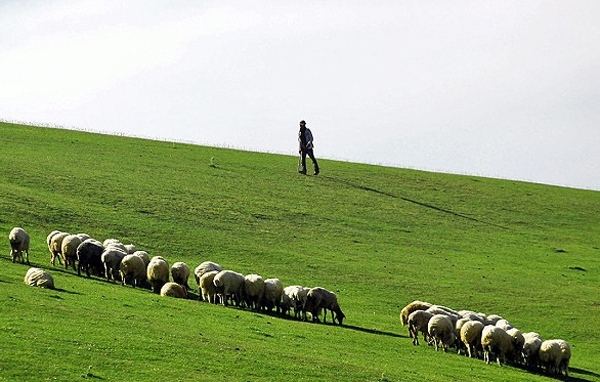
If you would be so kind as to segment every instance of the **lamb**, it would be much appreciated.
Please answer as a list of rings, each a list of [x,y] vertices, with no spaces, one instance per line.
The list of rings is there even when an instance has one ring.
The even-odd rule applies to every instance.
[[[460,334],[460,339],[466,348],[469,358],[473,358],[473,355],[477,356],[477,351],[481,346],[481,337],[484,326],[484,324],[479,321],[472,320],[467,322],[461,327]]]
[[[50,289],[55,289],[53,277],[48,273],[41,269],[32,267],[28,269],[24,278],[24,283],[28,285],[33,286]]]
[[[265,290],[261,304],[266,311],[271,312],[274,307],[279,315],[281,312],[281,304],[283,292],[283,285],[278,278],[270,278],[264,280],[265,286]]]
[[[178,298],[183,298],[183,299],[187,298],[187,293],[184,287],[181,285],[177,283],[173,282],[167,282],[161,287],[160,291],[160,295],[163,296]]]
[[[558,374],[560,370],[560,367],[562,360],[563,353],[559,341],[555,340],[547,340],[542,342],[540,346],[539,353],[539,358],[541,365],[545,366],[547,373],[552,374]]]
[[[560,347],[562,355],[560,363],[558,368],[558,372],[556,373],[564,372],[565,377],[568,377],[568,368],[571,356],[571,352],[570,347],[567,342],[561,339],[559,339],[555,341],[557,341]]]
[[[117,280],[119,276],[119,272],[120,264],[123,259],[127,254],[123,251],[117,248],[113,247],[106,247],[101,255],[101,260],[104,265],[105,274],[108,282],[112,277],[113,281]]]
[[[327,310],[328,308],[331,312],[333,324],[337,320],[341,326],[345,315],[340,308],[335,293],[320,287],[310,289],[307,293],[307,298],[305,306],[306,311],[311,313],[314,322],[319,322],[318,316],[323,308],[324,312],[323,317],[323,322],[326,322]]]
[[[186,263],[182,262],[175,262],[171,268],[171,274],[174,282],[184,286],[186,290],[190,289],[188,284],[188,280],[190,275],[190,268]]]
[[[440,345],[444,351],[447,351],[447,347],[455,342],[456,338],[454,331],[455,325],[451,322],[451,317],[445,314],[435,314],[430,318],[428,325],[428,333],[430,337],[434,342],[436,352],[438,349]]]
[[[258,312],[261,308],[261,303],[263,296],[265,292],[265,284],[263,278],[259,275],[255,274],[245,275],[244,290],[245,300],[248,307]]]
[[[406,326],[408,323],[408,316],[413,312],[417,310],[425,310],[429,309],[432,305],[431,303],[415,300],[404,307],[401,311],[400,315],[400,319],[401,325]]]
[[[200,292],[199,293],[203,300],[208,302],[212,304],[217,304],[217,289],[214,283],[214,277],[220,272],[215,270],[203,274],[200,278],[199,283]]]
[[[239,306],[243,299],[245,280],[244,276],[241,274],[231,270],[222,270],[214,277],[213,282],[220,297],[221,301],[224,306],[227,306],[227,297],[232,296],[236,306]]]
[[[146,268],[142,259],[142,258],[133,254],[129,254],[124,256],[120,264],[119,269],[119,273],[121,277],[123,286],[129,284],[133,287],[142,286],[146,280]]]
[[[511,353],[513,349],[512,338],[505,330],[493,325],[486,325],[482,331],[481,343],[484,354],[484,359],[487,365],[490,363],[490,355],[493,354],[496,356],[498,365],[502,367],[502,362],[506,363],[506,354]]]
[[[539,366],[539,350],[543,341],[538,333],[534,332],[523,333],[524,341],[522,352],[523,362],[527,367],[532,368]]]
[[[159,256],[154,256],[150,261],[147,268],[147,279],[150,283],[154,293],[160,293],[161,289],[165,284],[169,282],[169,266],[167,261],[163,257]]]
[[[407,321],[408,327],[409,335],[413,340],[413,345],[419,345],[418,337],[419,331],[423,336],[423,340],[427,343],[429,340],[428,328],[428,324],[433,314],[425,310],[415,310],[409,314]]]
[[[289,300],[290,307],[294,309],[294,317],[297,318],[301,315],[301,319],[306,320],[306,312],[305,307],[307,296],[308,289],[298,285],[288,286],[283,289],[283,294],[282,298],[285,300]]]
[[[62,240],[61,247],[61,253],[65,268],[66,270],[70,264],[73,268],[73,270],[76,270],[75,261],[77,258],[77,249],[80,244],[85,240],[89,239],[89,236],[85,234],[76,234],[67,236]]]
[[[12,262],[15,263],[20,258],[21,263],[25,263],[25,259],[23,257],[23,251],[26,255],[26,262],[30,266],[29,255],[30,236],[24,229],[19,227],[15,227],[10,231],[9,236],[9,240],[11,247],[11,254]]]
[[[99,241],[93,239],[89,239],[82,242],[77,248],[76,253],[78,261],[78,276],[81,276],[81,271],[84,269],[88,278],[93,274],[100,277],[104,276],[104,268],[101,257],[104,248]]]
[[[53,235],[51,239],[49,247],[51,254],[51,262],[52,266],[55,266],[55,261],[58,257],[59,264],[62,264],[62,254],[61,250],[62,246],[62,242],[65,237],[69,236],[69,233],[65,232],[60,232]]]

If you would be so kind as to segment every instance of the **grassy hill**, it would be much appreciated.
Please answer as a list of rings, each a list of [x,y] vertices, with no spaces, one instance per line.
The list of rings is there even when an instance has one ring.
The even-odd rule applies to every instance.
[[[563,338],[572,345],[571,380],[600,381],[598,330],[600,326],[600,192],[571,189],[518,182],[322,160],[322,172],[318,177],[298,175],[294,157],[0,123],[0,230],[6,234],[0,257],[0,381],[78,380],[195,381],[408,381],[413,380],[540,381],[549,379],[515,367],[490,365],[449,352],[444,354],[424,345],[414,347],[397,318],[402,307],[417,298],[450,307],[500,314],[523,331],[537,331],[545,338]],[[98,239],[114,237],[173,262],[184,261],[193,267],[209,259],[235,271],[279,278],[286,285],[320,286],[335,291],[346,318],[344,327],[309,323],[194,301],[162,298],[148,291],[77,276],[75,271],[51,266],[45,238],[54,229],[75,233],[84,232]],[[21,283],[28,266],[10,263],[8,233],[13,226],[23,226],[31,235],[31,261],[53,273],[58,290],[40,290]]]

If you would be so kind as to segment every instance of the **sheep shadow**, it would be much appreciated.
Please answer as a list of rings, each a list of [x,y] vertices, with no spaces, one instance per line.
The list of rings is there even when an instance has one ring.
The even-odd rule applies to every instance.
[[[327,325],[333,325],[338,326],[344,329],[352,330],[369,334],[377,335],[382,336],[386,336],[396,338],[408,338],[408,336],[390,332],[382,331],[381,330],[365,328],[357,326],[343,324],[345,325],[339,325],[332,323],[324,323]]]

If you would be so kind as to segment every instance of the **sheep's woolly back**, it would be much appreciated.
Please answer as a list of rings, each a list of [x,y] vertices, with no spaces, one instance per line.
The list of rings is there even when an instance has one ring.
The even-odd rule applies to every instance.
[[[512,337],[507,332],[500,328],[493,325],[486,325],[482,332],[481,344],[483,348],[485,361],[489,364],[491,353],[496,355],[498,364],[501,365],[501,363],[505,358],[507,353],[511,352],[513,348],[512,341]]]
[[[460,339],[461,341],[467,349],[469,357],[473,357],[478,344],[482,343],[481,342],[481,337],[484,326],[482,322],[474,320],[470,320],[463,325],[460,330]]]
[[[51,241],[53,236],[59,233],[61,233],[61,231],[57,230],[53,230],[55,231],[50,232],[46,239],[47,246],[50,248]]]
[[[146,268],[143,261],[141,257],[131,254],[127,254],[129,255],[124,256],[120,264],[119,270],[123,281],[123,285],[125,285],[127,276],[133,278],[132,282],[134,286],[139,285],[146,279]]]
[[[427,310],[433,305],[430,303],[418,300],[415,300],[407,305],[401,310],[400,317],[400,321],[403,326],[407,325],[408,321],[408,316],[413,312],[417,310]]]
[[[38,287],[50,289],[55,289],[53,277],[48,273],[41,269],[32,267],[28,269],[24,278],[24,283],[28,285]]]
[[[190,269],[188,265],[184,262],[175,262],[171,268],[171,273],[173,281],[181,285],[187,286],[187,284],[190,274]]]
[[[167,261],[163,258],[158,256],[154,256],[151,260],[147,268],[147,279],[151,284],[155,293],[159,293],[161,288],[165,283],[169,282],[169,267]]]
[[[435,346],[438,351],[438,344],[441,344],[444,349],[455,341],[456,337],[454,331],[455,326],[452,321],[449,315],[443,314],[436,314],[429,320],[428,327],[428,332],[429,336],[435,340]]]
[[[553,373],[558,373],[559,369],[562,359],[562,350],[559,341],[555,340],[547,340],[542,342],[540,346],[539,353],[539,359],[542,364],[546,366],[548,372]]]
[[[217,291],[216,287],[213,282],[215,276],[220,272],[215,270],[216,271],[211,271],[203,274],[200,278],[199,283],[200,292],[203,300],[207,300],[211,303],[216,303],[216,297]]]
[[[198,284],[200,279],[204,274],[212,271],[216,271],[220,272],[223,268],[218,264],[211,261],[206,261],[198,265],[194,270],[194,275],[195,279]]]
[[[244,288],[246,300],[249,305],[254,308],[259,309],[261,301],[265,291],[265,284],[263,279],[260,275],[256,274],[251,274],[245,276]]]
[[[178,298],[187,298],[187,293],[185,289],[185,288],[178,284],[173,282],[167,282],[161,287],[160,291],[160,295],[163,296]]]
[[[144,267],[147,268],[148,264],[149,264],[150,260],[149,254],[145,251],[138,250],[133,253],[133,255],[135,255],[141,258],[144,263]]]

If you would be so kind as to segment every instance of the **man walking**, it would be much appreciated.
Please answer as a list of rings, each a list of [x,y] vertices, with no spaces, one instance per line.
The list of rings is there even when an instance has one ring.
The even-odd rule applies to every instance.
[[[301,162],[302,168],[298,171],[302,174],[306,175],[306,156],[308,155],[312,161],[314,166],[314,175],[318,175],[320,171],[318,165],[317,161],[314,156],[313,149],[313,137],[311,131],[306,126],[306,122],[303,120],[299,122],[300,128],[298,136],[299,146],[299,152],[301,156]]]

